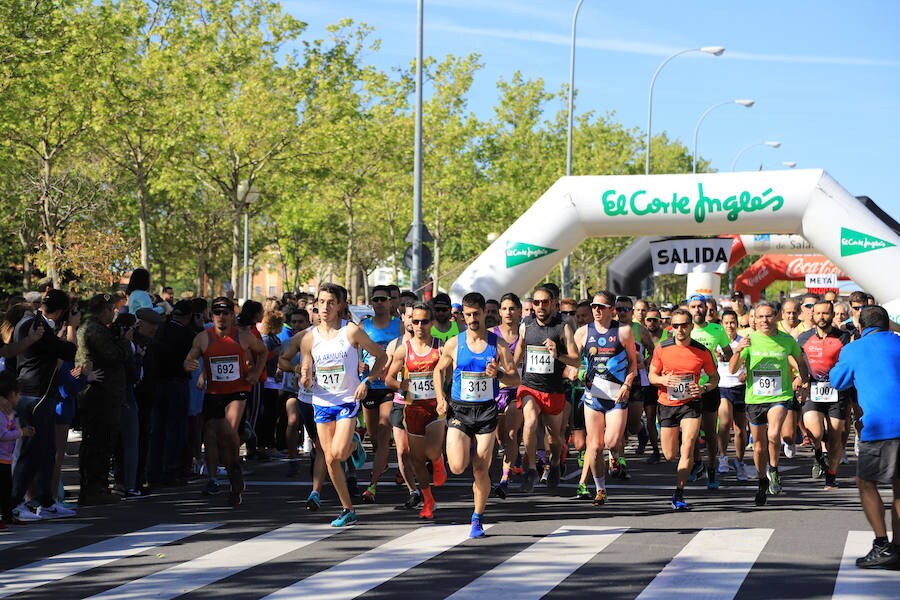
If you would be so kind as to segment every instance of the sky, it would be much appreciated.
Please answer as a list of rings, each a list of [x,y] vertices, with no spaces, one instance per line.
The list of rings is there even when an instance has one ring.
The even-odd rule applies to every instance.
[[[722,45],[727,50],[719,57],[695,51],[675,58],[661,70],[653,90],[652,132],[678,139],[691,150],[698,118],[711,106],[734,99],[753,99],[751,109],[730,102],[709,112],[699,130],[698,153],[719,171],[729,171],[740,154],[736,170],[785,169],[783,162],[796,162],[796,168],[822,168],[853,195],[867,195],[900,222],[900,196],[891,182],[900,153],[900,3],[893,0],[809,1],[757,0],[753,2],[661,1],[607,2],[584,0],[577,22],[575,86],[578,93],[574,112],[610,112],[625,126],[646,130],[650,81],[661,62],[679,50]],[[437,58],[478,52],[484,64],[470,93],[469,110],[486,119],[498,98],[496,83],[520,70],[525,78],[542,78],[548,90],[555,91],[568,82],[572,18],[578,0],[424,0],[424,53]],[[417,0],[282,0],[286,11],[308,24],[306,39],[325,38],[327,25],[348,17],[374,27],[374,37],[381,40],[381,51],[367,55],[367,61],[381,68],[410,65],[416,53]],[[780,149],[764,145],[766,141],[781,141]],[[572,174],[603,174],[579,172],[576,161]]]

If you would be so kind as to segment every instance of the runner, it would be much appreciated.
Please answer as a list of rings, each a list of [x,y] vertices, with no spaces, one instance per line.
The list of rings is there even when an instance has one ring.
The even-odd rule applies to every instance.
[[[745,396],[745,388],[746,371],[742,365],[737,374],[731,374],[729,362],[718,363],[719,381],[719,393],[721,400],[718,413],[718,430],[719,462],[717,470],[721,474],[728,473],[734,467],[736,481],[743,482],[748,481],[744,459],[747,441],[747,426]],[[727,309],[722,312],[721,323],[730,341],[732,351],[743,336],[738,335],[739,315],[731,309]],[[732,429],[734,433],[735,459],[731,464],[727,458],[729,441]]]
[[[742,363],[747,370],[745,398],[747,417],[750,423],[754,446],[754,461],[758,475],[758,490],[755,497],[756,506],[763,506],[767,500],[767,493],[780,494],[782,489],[780,475],[778,471],[781,428],[794,397],[794,390],[808,388],[809,382],[805,361],[801,359],[802,351],[796,341],[788,334],[777,329],[777,308],[773,303],[762,301],[755,304],[755,313],[757,330],[739,341],[730,362],[730,373],[737,374]],[[794,370],[800,374],[795,377],[791,377]]]
[[[703,403],[702,396],[717,389],[719,377],[711,352],[702,344],[691,337],[697,312],[679,308],[672,312],[673,336],[660,343],[653,355],[649,376],[651,382],[659,388],[660,420],[663,451],[667,460],[672,461],[680,453],[678,464],[676,489],[671,499],[672,508],[677,511],[690,510],[684,499],[684,488],[689,476],[694,455],[694,446],[698,440]],[[708,382],[700,383],[702,374],[708,376]],[[681,440],[679,445],[679,426]]]
[[[448,425],[446,449],[450,469],[455,474],[461,474],[472,462],[474,506],[471,524],[470,538],[484,537],[483,515],[491,488],[489,471],[492,458],[497,422],[497,407],[496,400],[499,390],[498,378],[503,384],[515,387],[520,381],[506,342],[484,328],[484,296],[473,291],[462,298],[463,313],[468,329],[447,342],[440,360],[434,371],[434,387],[437,397],[437,412],[439,416],[448,415]],[[451,394],[449,400],[444,389],[445,370],[453,369]],[[470,456],[473,441],[475,453]]]
[[[423,499],[423,507],[419,514],[419,518],[432,519],[435,508],[435,502],[431,487],[431,477],[425,460],[430,460],[434,471],[434,485],[440,488],[446,481],[446,473],[442,454],[446,421],[437,415],[437,400],[434,388],[434,370],[440,360],[442,343],[430,334],[432,310],[427,304],[417,303],[411,309],[412,313],[410,321],[414,335],[396,346],[386,380],[387,386],[402,393],[405,400],[404,423],[407,432],[412,465]],[[402,372],[402,381],[396,379]]]
[[[312,388],[313,407],[318,436],[323,450],[329,475],[342,504],[342,511],[331,525],[337,528],[352,524],[357,521],[341,462],[348,459],[355,447],[354,436],[359,403],[367,394],[369,385],[383,371],[387,358],[383,349],[369,338],[363,329],[352,323],[343,323],[340,311],[346,298],[340,288],[334,284],[327,283],[320,285],[316,301],[320,322],[301,342],[302,363],[300,384],[304,388]],[[359,373],[359,349],[367,351],[374,359],[368,376],[361,380]]]
[[[692,339],[699,342],[711,352],[715,365],[720,360],[727,363],[731,359],[733,352],[728,335],[720,324],[707,321],[708,303],[703,295],[695,294],[688,299],[688,310],[692,316],[693,324],[690,334]],[[719,485],[717,467],[718,446],[717,441],[717,423],[720,400],[720,392],[714,387],[707,387],[702,399],[702,428],[705,435],[707,455],[706,467],[707,489],[718,489]],[[699,448],[697,448],[691,482],[703,474],[703,464],[700,458]],[[700,378],[700,386],[705,385],[708,380],[706,376]]]
[[[203,357],[206,391],[203,404],[203,415],[205,419],[205,439],[206,459],[209,478],[204,493],[208,495],[217,495],[220,491],[214,476],[221,461],[228,471],[231,486],[229,503],[234,507],[241,505],[244,485],[239,453],[240,441],[238,433],[252,385],[257,383],[264,367],[267,349],[260,339],[250,334],[241,334],[235,323],[234,302],[226,297],[218,297],[212,302],[213,327],[197,334],[183,365],[186,372],[191,373],[200,367],[199,359]]]
[[[803,351],[810,377],[810,391],[808,399],[802,405],[803,419],[814,450],[813,478],[818,479],[825,475],[825,490],[836,488],[836,474],[841,458],[841,440],[849,410],[849,390],[839,392],[832,387],[829,378],[830,369],[837,363],[843,347],[850,342],[850,335],[833,327],[833,307],[830,301],[820,301],[815,304],[812,315],[816,327],[799,335],[798,343]],[[827,456],[822,452],[822,441],[826,442]]]
[[[431,335],[445,343],[450,339],[456,336],[461,332],[456,320],[451,318],[451,299],[446,293],[439,293],[434,296],[430,302],[433,311],[434,319],[431,330]]]
[[[652,455],[647,460],[647,464],[658,464],[661,460],[659,441],[659,433],[656,426],[658,411],[658,388],[652,385],[643,389],[643,405],[649,442],[652,449]],[[660,342],[670,337],[670,332],[662,327],[660,310],[656,308],[649,308],[644,318],[644,322],[653,342],[654,348],[658,346]]]
[[[522,411],[517,407],[515,399],[518,387],[501,385],[497,398],[498,416],[498,439],[503,451],[502,471],[500,481],[494,489],[494,494],[504,500],[508,493],[509,475],[515,470],[520,462],[518,430],[522,427],[523,419]],[[521,322],[521,303],[517,294],[507,293],[502,296],[500,310],[501,324],[493,328],[492,332],[503,339],[507,344],[510,352],[515,353],[519,340],[519,330]],[[521,474],[521,466],[517,467]]]
[[[623,438],[627,419],[627,406],[636,373],[636,352],[632,328],[613,320],[615,296],[612,292],[604,290],[594,295],[591,305],[593,316],[592,322],[579,328],[574,337],[575,344],[586,365],[585,388],[583,399],[586,434],[586,449],[581,477],[576,492],[576,499],[591,499],[587,486],[587,476],[592,473],[595,486],[594,505],[599,506],[606,502],[604,447],[612,448],[618,446]]]
[[[566,402],[563,372],[565,365],[580,367],[580,360],[575,346],[572,328],[556,313],[553,293],[548,287],[538,287],[533,294],[533,304],[535,308],[535,319],[529,324],[522,324],[519,330],[520,344],[516,347],[514,359],[515,365],[524,360],[524,371],[521,384],[516,393],[517,407],[523,411],[524,422],[523,431],[525,451],[525,475],[521,488],[523,493],[532,493],[537,475],[536,464],[537,430],[541,417],[548,431],[552,450],[547,484],[549,489],[556,489],[560,480],[560,462],[566,446],[563,433],[565,423],[563,413]]]
[[[370,485],[362,492],[362,501],[375,504],[378,480],[387,468],[392,428],[390,418],[393,405],[394,392],[388,388],[382,378],[383,373],[374,369],[375,356],[364,350],[361,356],[366,365],[366,372],[371,378],[366,396],[362,403],[367,433],[374,449],[374,454]],[[394,315],[391,288],[385,285],[378,285],[373,288],[371,299],[372,305],[375,315],[362,321],[362,327],[368,337],[384,351],[390,342],[401,335],[401,326],[400,319]],[[398,287],[396,294],[398,305],[400,292]]]

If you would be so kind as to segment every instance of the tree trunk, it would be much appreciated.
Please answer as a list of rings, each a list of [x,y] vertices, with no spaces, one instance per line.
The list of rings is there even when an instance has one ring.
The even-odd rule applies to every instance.
[[[368,304],[370,300],[370,295],[367,272],[363,267],[359,267],[358,271],[359,275],[362,280],[362,285],[364,293],[363,303]]]
[[[139,205],[139,222],[141,254],[141,264],[145,269],[150,270],[149,249],[148,216],[148,212],[149,192],[142,164],[138,163],[136,167],[137,190]]]
[[[348,289],[354,287],[353,282],[354,267],[353,260],[354,255],[353,250],[355,240],[354,237],[354,220],[352,210],[348,210],[348,235],[346,252],[345,275],[345,285]]]
[[[167,286],[167,266],[165,262],[161,260],[160,265],[159,284],[160,288]]]
[[[442,233],[439,208],[435,208],[435,219],[433,236],[434,240],[433,245],[433,267],[432,271],[433,287],[433,294],[439,293],[439,286],[442,237]],[[418,294],[418,291],[412,290]]]
[[[31,254],[33,251],[33,243],[30,243],[21,229],[18,233],[21,246],[22,246],[23,266],[23,290],[28,292],[31,288],[32,282],[32,267]]]
[[[198,256],[198,275],[196,288],[198,297],[206,297],[206,258],[204,253],[200,253]]]
[[[231,277],[231,285],[236,298],[240,296],[240,259],[241,225],[242,213],[239,208],[235,208],[234,218],[232,225],[232,254]]]

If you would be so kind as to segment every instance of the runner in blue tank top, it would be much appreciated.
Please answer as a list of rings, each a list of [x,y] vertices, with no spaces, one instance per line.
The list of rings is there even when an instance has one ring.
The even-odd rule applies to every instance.
[[[472,518],[470,537],[483,537],[482,517],[491,488],[490,473],[497,421],[496,397],[499,389],[498,378],[506,387],[519,385],[519,376],[515,368],[509,348],[503,339],[485,330],[484,319],[485,298],[479,293],[473,292],[463,296],[462,303],[467,330],[447,342],[440,360],[434,370],[434,385],[437,398],[438,416],[446,414],[448,419],[446,446],[448,463],[453,474],[461,474],[468,466],[471,459],[474,481],[473,487],[475,508]],[[453,368],[453,384],[449,402],[444,387],[445,371]],[[475,455],[470,457],[470,445],[475,440]]]

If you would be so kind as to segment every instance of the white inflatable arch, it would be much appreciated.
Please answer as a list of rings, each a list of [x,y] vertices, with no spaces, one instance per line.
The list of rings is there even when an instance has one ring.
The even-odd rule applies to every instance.
[[[821,169],[680,175],[562,177],[457,278],[450,291],[455,301],[471,290],[496,298],[506,291],[524,292],[530,290],[586,238],[610,236],[748,234],[761,233],[799,234],[887,307],[895,321],[900,313],[900,237]]]

